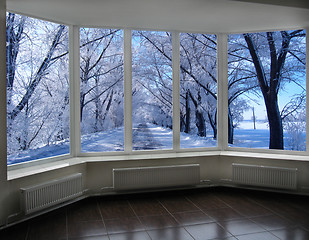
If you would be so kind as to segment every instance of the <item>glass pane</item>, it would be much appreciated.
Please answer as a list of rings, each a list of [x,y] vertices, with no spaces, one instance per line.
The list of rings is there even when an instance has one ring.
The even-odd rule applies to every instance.
[[[16,163],[60,155],[69,153],[69,81],[68,58],[68,28],[64,26],[11,13],[7,13],[6,19],[7,31],[7,139],[7,161],[8,165]]]
[[[274,149],[302,151],[306,151],[306,68],[305,64],[306,58],[306,51],[305,30],[294,30],[288,31],[267,32],[233,35],[229,35],[229,62],[228,66],[229,78],[229,146],[236,147]]]
[[[81,129],[81,152],[95,152],[124,151],[124,114],[123,103],[124,99],[123,92],[123,31],[118,29],[82,28],[80,30],[80,104],[81,116],[80,114]]]
[[[172,121],[172,46],[171,33],[165,32],[143,31],[133,31],[132,36],[133,80],[132,98],[133,110],[133,150],[171,149],[173,146]]]
[[[216,35],[201,34],[181,33],[180,36],[180,131],[180,144],[181,148],[212,147],[217,146],[217,60],[217,50]]]

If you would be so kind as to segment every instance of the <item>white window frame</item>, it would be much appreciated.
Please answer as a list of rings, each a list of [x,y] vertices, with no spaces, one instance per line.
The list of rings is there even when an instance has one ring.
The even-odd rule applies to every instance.
[[[199,155],[206,152],[213,152],[218,155],[222,152],[229,152],[232,154],[236,152],[253,153],[258,157],[256,154],[262,153],[273,154],[273,156],[279,158],[283,155],[309,156],[309,129],[308,125],[309,113],[308,100],[306,103],[306,151],[302,152],[283,150],[242,148],[228,147],[228,121],[227,114],[228,104],[227,105],[228,94],[228,33],[224,33],[216,34],[217,38],[217,76],[218,80],[217,93],[218,99],[217,103],[218,115],[217,140],[217,147],[180,149],[180,64],[180,32],[167,30],[172,33],[172,55],[173,59],[172,63],[173,87],[173,150],[148,150],[132,151],[132,47],[132,31],[137,29],[122,28],[123,32],[124,74],[124,151],[120,152],[94,152],[81,153],[80,113],[79,102],[80,104],[80,70],[79,72],[80,64],[80,30],[81,26],[64,24],[69,27],[69,62],[70,84],[70,154],[41,159],[8,166],[6,170],[11,170],[28,166],[39,165],[43,163],[79,157],[101,157],[100,161],[108,160],[108,156],[120,156],[148,154],[157,154],[158,158],[163,157],[175,156],[168,153],[184,153],[193,152],[190,156],[195,154]],[[300,27],[297,29],[306,29],[306,99],[309,99],[309,71],[309,28]]]
[[[5,146],[5,150],[4,152],[6,156],[5,158],[6,166],[7,171],[26,167],[39,165],[43,163],[46,163],[59,161],[74,157],[74,153],[79,151],[75,148],[79,145],[70,141],[74,140],[72,139],[76,140],[76,132],[72,131],[72,130],[76,124],[71,122],[73,121],[72,117],[72,113],[76,107],[73,102],[74,101],[73,97],[74,95],[75,81],[73,81],[74,72],[74,65],[72,59],[76,58],[76,56],[73,56],[74,52],[75,52],[73,48],[74,40],[80,40],[76,38],[78,36],[73,36],[73,28],[78,26],[75,26],[60,22],[48,20],[42,18],[30,16],[26,14],[16,12],[9,10],[5,10],[5,14],[9,12],[17,14],[31,18],[52,23],[63,25],[67,27],[69,31],[68,35],[69,41],[69,102],[70,108],[69,123],[70,131],[69,135],[70,137],[69,142],[70,152],[66,154],[60,155],[44,158],[18,163],[11,165],[7,165],[7,143]],[[5,110],[0,109],[0,113],[2,113],[7,119],[7,105],[6,98],[7,92],[6,85],[6,81],[4,82],[5,86],[5,94],[3,95],[5,98],[5,104],[2,105],[5,106]],[[7,132],[6,130],[3,139],[5,138],[5,142],[7,142]],[[4,28],[4,32],[5,32],[4,36],[6,36],[6,28]],[[4,125],[7,126],[6,120]],[[77,107],[79,110],[79,105]],[[6,54],[3,55],[6,56]],[[79,71],[78,75],[79,77]]]
[[[309,42],[309,37],[308,35],[309,27],[298,27],[300,28],[278,29],[271,30],[272,32],[281,31],[286,31],[304,29],[306,32],[306,150],[304,151],[281,150],[271,149],[266,149],[238,147],[232,147],[228,146],[228,141],[223,141],[225,142],[227,146],[222,150],[229,152],[239,152],[250,153],[257,154],[255,153],[268,154],[272,154],[276,157],[280,158],[280,155],[286,155],[305,156],[309,156],[309,127],[308,123],[309,117],[309,108],[308,104],[309,90],[308,88],[309,84],[309,48],[308,50]],[[240,33],[230,33],[226,35],[249,33],[265,32],[270,30],[265,30],[261,29],[260,31],[251,31],[253,32],[248,31]],[[228,58],[226,60],[226,81],[228,81],[228,76],[227,72],[228,68]],[[228,93],[227,91],[226,99],[229,99],[228,98]],[[228,56],[226,52],[226,54],[227,58]],[[227,126],[227,121],[226,123],[226,128]],[[226,130],[226,134],[227,136],[227,132]]]

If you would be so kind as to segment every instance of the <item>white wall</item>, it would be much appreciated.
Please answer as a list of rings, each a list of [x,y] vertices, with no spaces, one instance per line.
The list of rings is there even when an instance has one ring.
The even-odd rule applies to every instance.
[[[200,185],[206,187],[210,184],[216,186],[225,185],[236,186],[230,181],[232,177],[232,163],[241,163],[259,165],[283,167],[298,168],[298,190],[291,193],[305,194],[309,194],[309,162],[303,161],[297,161],[289,159],[281,159],[268,157],[264,154],[261,158],[256,153],[256,157],[238,156],[235,152],[233,157],[229,152],[225,157],[223,152],[222,156],[217,155],[190,157],[173,158],[149,159],[118,161],[97,161],[79,164],[72,166],[24,177],[9,181],[7,185],[2,185],[0,190],[1,192],[0,205],[2,210],[6,209],[6,212],[1,211],[1,218],[2,222],[10,222],[18,220],[24,216],[20,215],[16,217],[11,217],[20,213],[20,207],[19,203],[20,197],[19,188],[34,185],[39,183],[79,172],[83,173],[84,179],[84,188],[88,190],[86,194],[95,195],[105,194],[113,191],[112,189],[102,190],[102,188],[108,188],[112,186],[112,168],[133,167],[156,166],[197,163],[201,165],[201,180],[210,180],[204,185]],[[8,191],[7,196],[1,194]]]

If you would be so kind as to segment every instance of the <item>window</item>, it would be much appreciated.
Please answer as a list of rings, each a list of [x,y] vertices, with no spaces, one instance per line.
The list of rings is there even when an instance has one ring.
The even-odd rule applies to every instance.
[[[216,35],[201,34],[181,33],[180,36],[180,132],[181,130],[180,140],[181,148],[210,147],[218,146],[217,145],[216,137],[217,139],[217,54]]]
[[[124,121],[124,64],[123,29],[80,28],[80,100],[79,104],[80,112],[81,152],[111,152],[124,151],[124,127],[132,127],[132,150],[173,150],[173,105],[176,101],[173,96],[172,41],[171,32],[155,31],[131,31],[132,55],[132,104],[132,126]],[[306,151],[306,35],[305,30],[282,31],[236,34],[229,35],[228,44],[228,140],[229,147],[302,151]],[[69,48],[68,27],[8,12],[6,16],[7,24],[7,151],[7,165],[71,153],[70,152],[69,105]],[[187,149],[217,146],[217,85],[217,37],[213,34],[180,33],[180,68],[175,70],[180,76],[180,102],[176,102],[177,108],[179,103],[180,131],[176,137],[180,136],[180,149]]]
[[[123,71],[123,31],[118,29],[80,28],[80,111],[81,133],[81,152],[99,152],[124,151],[124,116]]]
[[[66,26],[48,22],[8,12],[6,16],[7,42],[6,41],[7,59],[7,152],[7,161],[8,165],[21,162],[60,155],[69,153],[69,92],[68,47],[68,29]]]
[[[258,148],[303,151],[307,150],[305,142],[306,136],[306,73],[305,58],[306,51],[305,30],[294,30],[292,31],[286,31],[251,33],[229,36],[229,61],[228,65],[229,79],[229,97],[228,101],[229,111],[229,143],[231,147]]]
[[[173,149],[172,118],[172,46],[171,33],[167,32],[143,31],[132,31],[132,100],[133,132],[133,150]]]

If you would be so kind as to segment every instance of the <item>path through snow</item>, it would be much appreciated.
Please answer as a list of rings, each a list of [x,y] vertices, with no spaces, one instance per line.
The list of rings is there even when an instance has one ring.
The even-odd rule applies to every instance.
[[[156,140],[146,123],[142,123],[137,126],[137,127],[133,129],[133,150],[151,150],[158,149],[162,148],[162,144]]]

